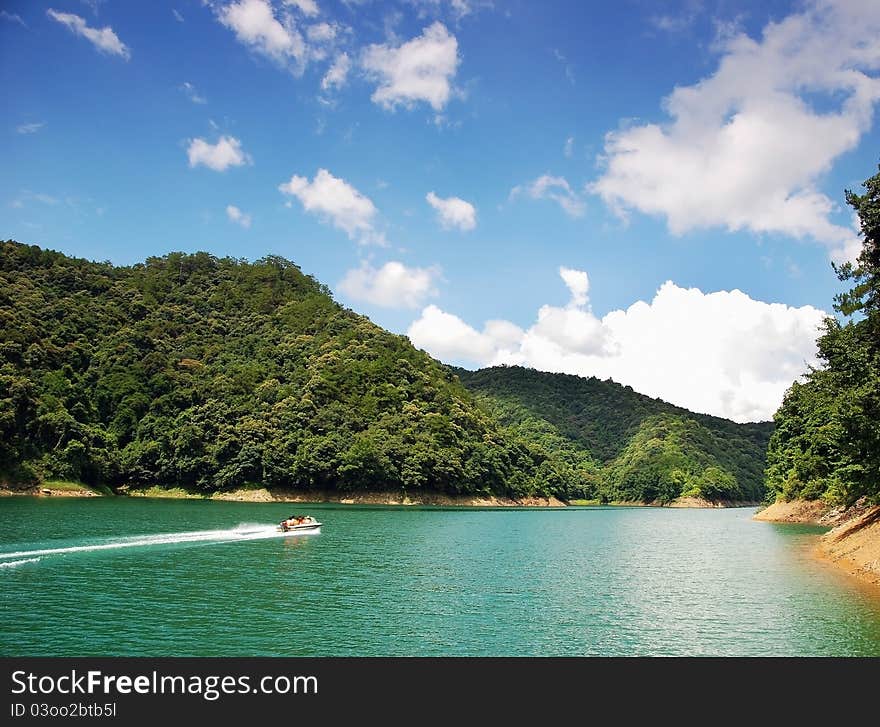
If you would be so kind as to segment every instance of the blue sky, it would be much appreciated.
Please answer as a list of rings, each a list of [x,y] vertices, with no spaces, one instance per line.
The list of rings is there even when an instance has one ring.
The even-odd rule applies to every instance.
[[[281,253],[333,288],[337,299],[446,361],[474,366],[506,362],[615,379],[654,396],[742,421],[770,417],[788,384],[814,360],[816,327],[839,287],[829,262],[851,257],[859,242],[842,195],[876,171],[880,137],[873,114],[880,94],[880,7],[864,0],[793,2],[555,2],[255,0],[184,1],[55,0],[4,3],[0,19],[0,83],[5,111],[0,137],[0,235],[89,258],[129,263],[177,249],[252,258]]]

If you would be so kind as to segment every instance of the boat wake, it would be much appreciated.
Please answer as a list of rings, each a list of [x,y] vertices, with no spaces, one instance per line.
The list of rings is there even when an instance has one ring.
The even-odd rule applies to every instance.
[[[28,558],[19,560],[0,562],[0,569],[5,568],[13,568],[29,563],[39,562],[41,558],[37,557],[32,558]]]
[[[93,543],[10,552],[0,552],[0,568],[14,567],[25,563],[38,561],[41,557],[76,553],[115,550],[129,548],[194,543],[224,543],[294,536],[289,532],[278,532],[276,525],[254,524],[240,524],[234,528],[225,530],[211,530],[132,536],[115,539],[109,542]],[[297,537],[303,535],[315,534],[319,531],[295,533]]]

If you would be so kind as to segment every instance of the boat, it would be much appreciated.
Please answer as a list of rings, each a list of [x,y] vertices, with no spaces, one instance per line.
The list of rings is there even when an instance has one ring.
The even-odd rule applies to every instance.
[[[307,515],[292,515],[278,524],[277,529],[280,532],[292,534],[303,533],[319,533],[322,524],[312,517]]]

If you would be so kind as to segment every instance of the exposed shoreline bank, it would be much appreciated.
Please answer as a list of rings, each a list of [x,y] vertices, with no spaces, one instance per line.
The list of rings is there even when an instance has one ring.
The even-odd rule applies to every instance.
[[[324,490],[299,491],[282,489],[250,488],[210,493],[191,491],[176,487],[153,486],[145,488],[122,487],[118,493],[101,491],[79,483],[47,482],[40,485],[17,489],[0,484],[0,496],[69,497],[91,497],[112,496],[212,500],[246,502],[282,502],[319,504],[323,503],[365,505],[492,507],[537,507],[558,508],[590,506],[637,507],[712,509],[757,506],[757,502],[710,501],[694,497],[680,497],[670,503],[625,501],[602,503],[595,501],[567,503],[555,497],[528,497],[517,499],[486,494],[472,495],[452,495],[435,492],[406,492],[398,490],[378,490],[351,492]]]
[[[813,524],[830,528],[819,540],[814,555],[835,565],[864,582],[880,587],[880,507],[859,503],[847,509],[832,507],[820,500],[806,501],[777,502],[756,514],[754,519],[768,522]]]

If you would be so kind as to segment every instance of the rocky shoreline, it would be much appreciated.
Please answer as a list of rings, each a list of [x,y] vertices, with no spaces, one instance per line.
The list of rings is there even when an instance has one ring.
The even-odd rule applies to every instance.
[[[428,491],[415,493],[396,490],[381,490],[346,492],[330,490],[312,490],[308,491],[260,488],[248,488],[210,493],[189,491],[182,488],[155,486],[140,488],[122,486],[116,494],[122,496],[179,499],[202,499],[249,502],[333,503],[338,504],[421,506],[500,507],[538,507],[563,508],[571,505],[555,497],[527,497],[518,499],[487,494],[473,495],[452,495]],[[102,493],[83,485],[75,486],[71,483],[64,483],[64,487],[56,487],[52,482],[20,489],[0,485],[0,496],[20,495],[42,497],[62,496],[67,497],[95,497],[114,493]],[[759,503],[749,502],[711,501],[694,497],[680,497],[670,503],[624,501],[604,503],[609,506],[630,507],[655,507],[707,509],[754,506]]]
[[[812,524],[829,527],[829,531],[822,535],[816,549],[816,556],[833,563],[847,572],[865,582],[880,587],[880,506],[867,504],[863,500],[849,508],[832,507],[820,500],[805,501],[798,501],[774,503],[754,516],[756,520],[771,522]]]

